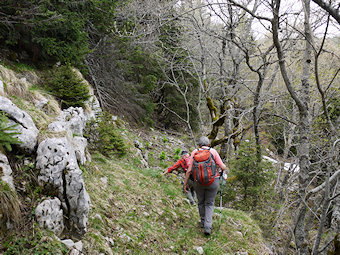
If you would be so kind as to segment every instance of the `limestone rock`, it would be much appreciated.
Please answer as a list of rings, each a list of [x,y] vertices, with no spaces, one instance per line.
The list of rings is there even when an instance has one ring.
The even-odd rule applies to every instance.
[[[80,255],[81,253],[76,249],[72,249],[69,254],[72,255]]]
[[[37,221],[40,227],[53,231],[57,235],[61,234],[64,228],[63,215],[63,211],[61,208],[61,203],[59,199],[57,198],[53,198],[55,199],[51,199],[45,200],[37,206],[35,212]]]
[[[83,244],[82,241],[79,241],[74,244],[74,248],[81,252],[82,252],[83,248]]]
[[[13,182],[12,171],[12,170],[9,164],[8,160],[6,156],[0,152],[0,174],[1,180],[9,184],[9,186],[15,189]]]
[[[79,163],[82,165],[84,165],[86,163],[87,159],[86,155],[87,139],[83,137],[82,137],[77,136],[73,138],[72,142],[75,152],[78,163]]]
[[[39,132],[34,123],[30,115],[24,111],[20,109],[8,99],[4,97],[0,96],[0,110],[6,113],[9,117],[10,120],[9,125],[18,124],[16,128],[20,134],[15,136],[23,143],[17,145],[25,151],[29,153],[33,152],[36,146],[37,142],[37,137]]]
[[[50,123],[48,127],[50,131],[59,132],[65,131],[70,135],[68,136],[73,137],[75,135],[79,136],[83,136],[83,131],[85,127],[86,123],[86,117],[85,117],[83,108],[79,107],[69,107],[61,112],[56,121]]]
[[[78,166],[75,152],[72,146],[66,138],[48,138],[39,144],[37,152],[37,161],[36,166],[40,171],[38,178],[38,183],[46,189],[57,193],[58,198],[61,200],[64,210],[72,224],[80,233],[86,233],[86,225],[88,218],[90,198],[86,191],[81,171]]]
[[[35,107],[39,108],[40,109],[44,108],[48,103],[48,99],[43,97],[40,99],[35,101],[34,104],[35,102]]]
[[[3,96],[5,92],[4,89],[4,85],[3,81],[0,80],[0,95],[2,95]]]
[[[204,254],[204,251],[202,247],[197,247],[196,249],[199,254]]]
[[[65,245],[68,249],[72,249],[74,246],[74,241],[70,239],[65,239],[61,241],[64,245],[65,243]]]
[[[140,159],[142,164],[144,168],[148,168],[149,167],[148,163],[145,159],[143,155],[141,150],[139,149],[137,149],[136,157],[138,157]]]
[[[136,148],[141,149],[143,149],[143,144],[137,140],[134,140],[134,144]]]
[[[114,247],[114,240],[113,239],[109,237],[105,237],[106,242],[111,246],[109,247]]]

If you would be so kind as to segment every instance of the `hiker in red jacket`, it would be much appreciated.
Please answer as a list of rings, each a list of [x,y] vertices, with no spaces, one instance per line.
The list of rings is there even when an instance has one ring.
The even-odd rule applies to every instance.
[[[182,157],[172,166],[170,167],[163,173],[164,175],[172,172],[180,167],[183,169],[183,170],[185,174],[188,168],[188,164],[190,159],[189,153],[186,151],[182,151],[181,154]],[[195,192],[193,186],[193,177],[191,176],[188,181],[187,183],[188,185],[188,190],[185,194],[189,200],[190,204],[195,204],[194,198],[195,194]]]
[[[215,199],[219,186],[219,178],[220,174],[217,170],[217,166],[221,168],[222,172],[226,169],[226,165],[222,161],[218,153],[214,148],[210,148],[210,142],[208,138],[203,136],[199,139],[198,144],[200,148],[194,150],[191,154],[190,160],[188,163],[188,169],[186,173],[186,177],[184,183],[184,192],[188,189],[187,183],[188,185],[189,176],[193,174],[194,182],[194,188],[197,196],[199,213],[200,217],[200,227],[204,229],[204,234],[208,236],[211,234],[212,220]],[[202,161],[200,161],[200,156],[198,155],[202,155],[204,154],[209,158],[205,158],[205,156],[201,156]]]

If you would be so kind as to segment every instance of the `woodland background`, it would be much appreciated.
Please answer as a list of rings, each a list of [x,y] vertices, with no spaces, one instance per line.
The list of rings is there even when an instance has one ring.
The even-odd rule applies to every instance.
[[[31,68],[42,73],[43,78],[40,85],[59,100],[61,107],[81,106],[88,94],[81,88],[68,85],[61,80],[50,78],[66,76],[71,66],[79,69],[93,87],[103,109],[125,120],[133,127],[155,128],[174,134],[186,134],[190,145],[194,149],[196,138],[206,134],[230,168],[229,186],[224,197],[224,205],[248,212],[263,224],[263,228],[282,255],[292,249],[292,241],[296,254],[320,254],[330,250],[339,251],[340,213],[339,152],[340,92],[340,5],[338,1],[304,0],[295,2],[275,0],[175,1],[140,0],[123,1],[101,0],[33,0],[2,0],[0,6],[0,42],[2,63],[18,71]],[[267,155],[281,162],[272,169],[264,159]],[[285,168],[287,162],[292,163]]]

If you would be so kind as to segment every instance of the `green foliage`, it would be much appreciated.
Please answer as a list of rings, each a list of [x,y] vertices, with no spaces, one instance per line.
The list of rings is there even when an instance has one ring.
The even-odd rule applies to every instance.
[[[42,1],[20,0],[4,0],[0,6],[0,12],[7,17],[6,21],[0,21],[0,44],[14,48],[17,52],[24,51],[30,56],[30,61],[36,62],[53,63],[59,61],[62,63],[68,63],[81,68],[84,56],[89,52],[89,39],[96,41],[106,34],[112,33],[115,22],[115,8],[118,1],[104,0],[90,0],[74,2],[70,0],[60,1],[40,0]]]
[[[160,158],[160,160],[164,161],[166,159],[166,155],[164,151],[162,151],[159,158]]]
[[[231,171],[229,174],[229,181],[230,185],[227,185],[226,192],[228,200],[234,199],[233,203],[235,207],[244,210],[253,210],[262,205],[262,202],[264,202],[272,196],[273,192],[271,185],[275,175],[271,163],[266,161],[257,162],[256,153],[256,147],[254,141],[244,142],[241,145],[236,158],[230,160]],[[240,196],[240,200],[235,199]]]
[[[163,136],[163,143],[167,143],[168,141],[169,140],[165,137],[167,136]]]
[[[122,137],[118,133],[116,129],[112,120],[112,116],[109,112],[104,112],[97,123],[95,121],[91,121],[87,123],[87,130],[84,136],[89,138],[91,144],[90,145],[91,148],[99,151],[104,155],[109,157],[115,155],[120,156],[124,156],[127,152],[127,147]]]
[[[84,102],[90,98],[88,86],[83,82],[81,78],[78,77],[72,69],[70,65],[66,65],[56,68],[55,68],[45,74],[44,81],[44,85],[48,91],[50,91],[56,98],[60,100],[62,108],[67,108],[72,106],[76,107],[80,107],[84,106]]]
[[[4,148],[9,151],[12,151],[12,146],[10,145],[16,144],[20,144],[21,142],[15,136],[19,134],[21,134],[14,128],[18,125],[8,125],[9,121],[7,117],[4,113],[0,111],[0,150],[3,150]]]
[[[181,153],[181,149],[180,148],[176,148],[174,151],[174,158],[175,160],[179,160],[181,158],[180,153]]]
[[[69,253],[69,252],[65,245],[55,239],[50,232],[43,232],[36,228],[34,232],[26,235],[18,234],[9,237],[3,242],[3,246],[5,250],[3,255],[19,255],[23,254],[32,255],[48,255],[52,254],[57,255],[65,255]]]

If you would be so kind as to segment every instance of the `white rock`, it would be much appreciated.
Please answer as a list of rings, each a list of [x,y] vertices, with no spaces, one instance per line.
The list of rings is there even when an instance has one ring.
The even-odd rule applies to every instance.
[[[48,99],[44,97],[43,96],[40,100],[36,100],[35,103],[35,107],[41,109],[47,105],[48,103]]]
[[[30,115],[24,111],[20,109],[8,99],[4,97],[0,96],[0,110],[4,112],[8,115],[10,120],[9,125],[17,124],[16,128],[20,134],[15,136],[23,143],[17,145],[25,151],[29,153],[33,152],[36,146],[37,142],[37,137],[39,132],[34,123]]]
[[[5,92],[4,89],[4,84],[2,80],[0,80],[0,95],[2,95],[3,96]]]
[[[83,131],[85,127],[86,123],[86,118],[84,114],[83,108],[79,107],[69,107],[61,112],[56,121],[50,123],[48,127],[50,131],[59,132],[66,131],[69,135],[70,137],[77,136],[83,136]]]
[[[10,166],[7,158],[6,155],[2,154],[0,150],[0,168],[2,171],[0,171],[0,175],[2,172],[2,176],[0,176],[1,180],[7,183],[11,188],[15,189],[13,182],[12,171],[11,167]]]
[[[110,246],[113,247],[114,246],[114,242],[112,238],[108,237],[105,237],[105,239]]]
[[[204,252],[203,248],[201,247],[197,247],[196,250],[197,250],[199,254],[203,254]]]
[[[236,231],[235,234],[241,238],[243,238],[243,233],[239,231]]]
[[[80,252],[76,249],[72,249],[70,253],[68,254],[71,255],[80,255]]]
[[[74,224],[81,233],[86,233],[86,225],[88,218],[90,199],[88,193],[86,192],[82,172],[79,168],[74,150],[73,148],[66,138],[48,138],[39,144],[37,152],[37,161],[36,166],[40,171],[38,179],[39,184],[45,188],[57,192],[58,197],[61,201],[64,209],[69,214],[71,223]]]
[[[102,219],[101,215],[97,214],[95,214],[94,218],[99,220],[102,221]]]
[[[62,243],[66,245],[66,246],[69,250],[74,247],[74,241],[70,239],[65,239],[61,241]]]
[[[86,161],[87,160],[85,151],[87,146],[87,139],[83,137],[75,136],[77,137],[73,137],[72,143],[74,148],[77,160],[81,165],[85,165]]]
[[[74,246],[78,251],[82,252],[83,248],[83,244],[82,241],[79,241],[75,243]]]
[[[63,215],[63,211],[61,208],[61,203],[59,199],[57,198],[53,198],[55,199],[51,199],[45,200],[36,207],[35,212],[36,218],[38,223],[41,228],[44,228],[52,231],[57,235],[61,234],[64,228]]]

